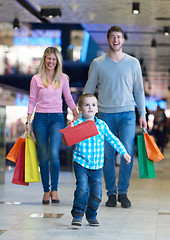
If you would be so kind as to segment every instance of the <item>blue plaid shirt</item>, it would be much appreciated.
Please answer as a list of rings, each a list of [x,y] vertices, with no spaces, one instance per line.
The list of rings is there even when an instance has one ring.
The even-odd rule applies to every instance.
[[[125,154],[127,152],[124,146],[116,136],[112,133],[107,125],[104,121],[99,119],[95,116],[95,123],[99,133],[98,135],[94,136],[80,142],[75,145],[75,149],[73,155],[73,161],[88,169],[91,169],[96,170],[102,168],[104,164],[104,140],[106,139],[116,151],[120,153],[121,156]],[[87,120],[85,118],[81,117],[81,118],[75,121],[73,125],[77,125]]]

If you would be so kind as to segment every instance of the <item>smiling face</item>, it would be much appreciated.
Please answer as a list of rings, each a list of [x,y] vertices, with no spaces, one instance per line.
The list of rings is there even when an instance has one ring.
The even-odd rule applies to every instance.
[[[107,40],[109,44],[110,50],[114,52],[116,52],[122,50],[122,46],[124,42],[124,38],[122,33],[120,32],[112,31],[114,32],[111,32]]]
[[[57,64],[57,58],[55,54],[53,53],[48,54],[45,58],[45,64],[46,70],[55,70],[55,68]]]
[[[81,112],[83,116],[86,120],[94,120],[94,117],[95,115],[98,111],[97,100],[95,96],[91,96],[93,97],[85,97],[81,106],[82,107],[79,107],[80,114]]]

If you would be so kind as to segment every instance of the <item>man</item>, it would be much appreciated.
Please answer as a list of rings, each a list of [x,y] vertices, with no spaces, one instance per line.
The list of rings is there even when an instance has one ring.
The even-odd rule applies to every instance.
[[[108,207],[116,207],[117,203],[117,192],[118,194],[118,200],[123,208],[131,207],[131,203],[127,196],[127,194],[133,163],[133,149],[134,143],[136,122],[135,107],[136,104],[140,117],[139,121],[141,127],[147,128],[147,125],[145,115],[145,100],[141,68],[138,60],[122,51],[122,46],[124,42],[124,34],[122,29],[117,26],[113,26],[108,30],[107,39],[109,46],[109,52],[93,60],[89,70],[89,77],[84,89],[83,93],[94,93],[97,86],[98,88],[98,104],[99,110],[98,117],[106,122],[110,129],[115,135],[119,135],[119,139],[124,145],[130,155],[131,155],[132,159],[131,163],[127,165],[125,160],[122,156],[120,166],[118,184],[116,183],[115,164],[115,150],[105,141],[105,161],[103,170],[108,198],[106,205]]]

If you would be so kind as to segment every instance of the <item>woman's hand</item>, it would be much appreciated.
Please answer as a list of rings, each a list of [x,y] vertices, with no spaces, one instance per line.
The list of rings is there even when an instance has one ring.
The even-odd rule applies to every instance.
[[[27,118],[27,122],[25,124],[25,130],[26,132],[30,132],[31,118],[31,114],[28,114]]]
[[[30,124],[32,123],[26,122],[25,125],[25,130],[26,132],[30,132]]]
[[[79,113],[77,109],[77,108],[76,108],[72,110],[74,116],[74,120],[76,120],[81,117],[79,117]]]

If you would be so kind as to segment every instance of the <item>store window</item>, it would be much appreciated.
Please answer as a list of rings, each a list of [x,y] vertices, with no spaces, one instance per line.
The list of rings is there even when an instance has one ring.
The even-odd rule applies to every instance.
[[[55,46],[61,51],[61,30],[43,30],[31,29],[29,25],[23,24],[20,29],[15,29],[14,31],[13,44],[8,46],[0,45],[0,75],[23,74],[33,74],[37,73],[38,67],[43,53],[46,47],[51,46]]]

